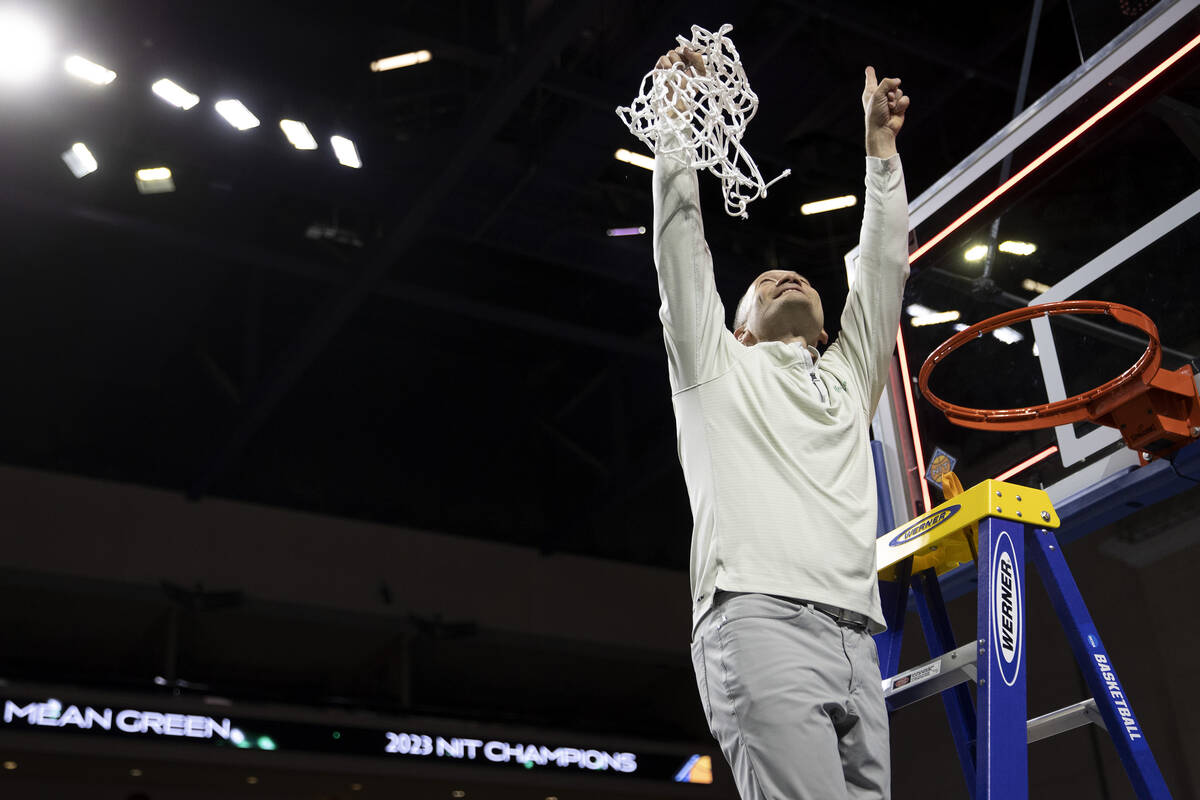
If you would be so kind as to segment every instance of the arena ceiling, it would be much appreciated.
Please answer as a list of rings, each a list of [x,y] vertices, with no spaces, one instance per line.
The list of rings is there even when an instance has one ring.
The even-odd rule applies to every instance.
[[[820,289],[833,319],[845,296],[842,255],[857,243],[859,208],[803,218],[801,203],[862,189],[862,67],[902,77],[913,106],[898,143],[913,198],[1012,119],[1031,4],[859,3],[789,0],[738,3],[507,1],[369,4],[86,2],[25,3],[48,21],[60,43],[116,70],[119,79],[101,90],[59,75],[26,90],[6,89],[0,136],[0,268],[1,459],[8,463],[442,532],[683,570],[691,520],[678,465],[649,236],[609,237],[607,228],[651,225],[649,172],[613,159],[616,148],[638,148],[613,111],[633,97],[642,74],[694,23],[713,28],[728,21],[762,105],[745,142],[766,173],[793,170],[743,222],[724,215],[714,180],[702,180],[708,238],[726,299],[766,266],[796,267]],[[1145,10],[1122,0],[1048,1],[1043,8],[1026,97],[1038,98]],[[325,146],[309,153],[290,148],[276,124],[281,117],[303,119],[319,135],[352,137],[364,164],[359,170],[338,165]],[[165,74],[202,97],[201,105],[184,113],[149,93],[150,83]],[[217,96],[239,97],[265,124],[237,132],[211,111]],[[139,195],[132,171],[164,162],[174,171],[175,192]],[[80,181],[64,168],[58,154],[86,140],[103,167]],[[432,51],[430,62],[391,72],[371,72],[371,60],[420,48]]]

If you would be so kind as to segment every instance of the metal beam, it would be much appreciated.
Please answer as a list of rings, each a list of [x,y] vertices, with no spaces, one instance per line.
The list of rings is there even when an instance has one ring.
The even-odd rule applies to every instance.
[[[529,36],[534,45],[515,59],[516,73],[498,78],[483,95],[486,100],[479,112],[466,121],[461,137],[449,153],[440,172],[426,181],[422,190],[404,196],[405,204],[399,209],[389,234],[368,253],[361,272],[317,313],[257,389],[246,412],[228,436],[215,449],[191,487],[191,496],[200,498],[243,449],[280,402],[372,291],[383,283],[389,270],[407,251],[458,184],[479,153],[510,118],[524,98],[579,29],[592,5],[581,0],[560,0],[547,12],[545,24]]]
[[[1033,8],[1027,34],[1019,81],[1013,109],[1013,119],[1017,118],[1024,109],[1027,89],[1042,11],[1043,0],[1034,0]],[[990,279],[997,255],[997,238],[1002,215],[997,215],[990,225],[988,247],[983,272],[977,281],[984,286]],[[1010,178],[1013,153],[1009,151],[1002,162],[1000,174],[997,180],[997,186],[1002,185]]]

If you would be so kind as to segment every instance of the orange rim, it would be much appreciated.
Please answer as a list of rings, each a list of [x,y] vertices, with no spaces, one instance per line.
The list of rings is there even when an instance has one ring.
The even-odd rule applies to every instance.
[[[1090,408],[1099,398],[1116,392],[1140,378],[1145,384],[1158,371],[1161,360],[1161,351],[1157,328],[1147,315],[1131,307],[1116,303],[1096,301],[1064,301],[1018,309],[1000,314],[973,325],[952,336],[932,352],[921,367],[918,379],[921,393],[954,424],[975,429],[1020,431],[1046,428],[1086,420],[1093,420]],[[1022,408],[998,409],[979,409],[960,406],[947,402],[933,393],[928,386],[929,377],[933,369],[950,354],[968,342],[994,330],[1013,323],[1056,314],[1097,314],[1108,315],[1118,322],[1137,328],[1148,336],[1149,342],[1146,350],[1134,365],[1117,377],[1093,389],[1060,401]]]

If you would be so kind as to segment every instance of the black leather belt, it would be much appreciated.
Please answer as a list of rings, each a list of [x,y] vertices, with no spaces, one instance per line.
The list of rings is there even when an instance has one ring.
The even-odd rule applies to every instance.
[[[831,617],[838,623],[866,629],[869,623],[869,618],[863,614],[826,604],[810,601],[800,601],[806,605]]]
[[[783,595],[767,594],[765,596],[773,597],[791,603],[802,605],[825,614],[834,619],[837,623],[868,630],[870,620],[866,615],[831,605]],[[728,592],[717,588],[714,594],[714,599],[717,603],[725,596],[744,594],[753,594],[749,592]]]

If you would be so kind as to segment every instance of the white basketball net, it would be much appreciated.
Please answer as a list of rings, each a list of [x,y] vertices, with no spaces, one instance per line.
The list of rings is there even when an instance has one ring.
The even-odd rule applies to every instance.
[[[751,90],[736,47],[726,35],[733,26],[725,23],[715,34],[693,25],[691,41],[677,35],[678,43],[700,53],[706,66],[706,76],[694,77],[679,69],[653,69],[643,78],[638,95],[628,107],[617,107],[616,112],[632,133],[658,154],[679,154],[689,168],[707,170],[721,180],[726,210],[731,216],[749,217],[745,207],[755,199],[766,197],[768,187],[791,173],[787,169],[770,182],[765,182],[755,162],[741,144],[741,139],[758,106],[758,96]],[[677,110],[680,99],[684,110]]]

